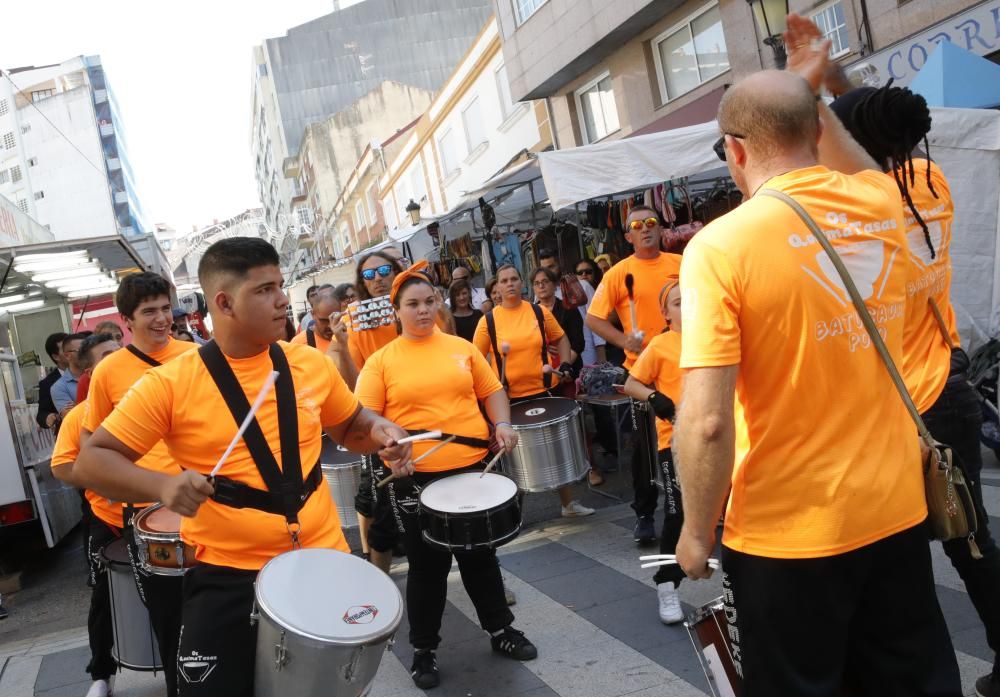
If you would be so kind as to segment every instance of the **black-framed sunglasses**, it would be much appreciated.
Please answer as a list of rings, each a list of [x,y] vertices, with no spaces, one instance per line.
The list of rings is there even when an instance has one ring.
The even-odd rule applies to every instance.
[[[723,162],[727,161],[725,146],[725,136],[728,135],[735,138],[743,139],[745,136],[733,133],[725,133],[713,144],[713,149],[718,158]]]
[[[380,277],[385,278],[389,276],[392,272],[392,264],[385,264],[379,266],[374,269],[366,269],[361,271],[362,278],[367,281],[371,281],[375,279],[377,273]]]
[[[588,268],[582,268],[575,271],[576,275],[581,276],[593,276],[593,270]]]

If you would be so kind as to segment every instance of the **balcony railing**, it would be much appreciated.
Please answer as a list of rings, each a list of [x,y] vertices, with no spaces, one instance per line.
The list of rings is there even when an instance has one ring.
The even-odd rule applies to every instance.
[[[121,163],[119,158],[107,158],[107,166],[110,171],[116,171],[121,169]]]
[[[127,192],[122,191],[114,192],[114,204],[128,204],[128,196]]]
[[[113,124],[109,123],[101,123],[100,126],[100,134],[102,137],[106,137],[115,135],[115,130]]]
[[[106,89],[95,89],[94,92],[94,99],[95,103],[99,104],[108,101],[108,94]]]

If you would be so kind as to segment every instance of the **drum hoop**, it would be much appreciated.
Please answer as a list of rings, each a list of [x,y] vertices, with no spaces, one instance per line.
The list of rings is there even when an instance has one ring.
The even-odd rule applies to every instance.
[[[689,614],[687,619],[684,623],[685,627],[692,629],[698,624],[713,617],[717,611],[724,608],[723,597],[719,597],[695,609]]]
[[[476,543],[468,546],[469,549],[497,548],[516,538],[519,534],[523,526],[523,522],[519,522],[515,528],[503,536],[495,540],[485,543]],[[443,549],[454,550],[462,550],[466,549],[466,545],[455,545],[447,544],[430,536],[426,530],[422,530],[421,535],[425,542],[429,544]]]
[[[364,464],[360,458],[356,460],[344,463],[326,463],[322,462],[320,463],[321,471],[325,472],[330,470],[347,469],[359,468]]]
[[[133,526],[136,536],[144,540],[167,541],[175,539],[180,541],[180,530],[174,531],[154,530],[144,525],[147,519],[151,517],[156,512],[166,508],[162,503],[157,503],[142,510],[137,513],[133,521]]]
[[[539,422],[528,424],[519,424],[513,422],[513,414],[511,427],[514,431],[537,429],[563,423],[577,417],[581,410],[580,404],[574,400],[563,398],[548,397],[530,401],[530,403],[552,400],[571,402],[575,405],[570,412],[553,418],[543,422]]]

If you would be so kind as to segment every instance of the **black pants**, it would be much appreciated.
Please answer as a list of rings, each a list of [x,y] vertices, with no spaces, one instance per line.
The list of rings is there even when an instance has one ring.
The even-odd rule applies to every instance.
[[[988,644],[995,654],[993,673],[1000,678],[1000,611],[1000,551],[988,528],[989,519],[983,504],[981,479],[982,461],[979,441],[982,417],[981,407],[975,390],[963,379],[948,384],[936,402],[923,416],[926,425],[936,439],[951,446],[968,479],[976,508],[979,527],[975,537],[983,559],[972,558],[967,540],[957,539],[943,543],[944,550],[965,584],[968,594],[984,625]]]
[[[922,524],[861,548],[837,556],[808,559],[772,559],[736,552],[724,546],[722,552],[723,582],[730,646],[744,680],[743,697],[839,697],[843,685],[853,697],[960,697],[962,693],[958,667],[950,637],[936,597],[926,527]]]
[[[370,518],[374,517],[375,503],[375,494],[374,483],[372,474],[373,466],[373,456],[365,455],[362,459],[359,481],[359,488],[355,496],[355,509],[357,513],[365,517]]]
[[[657,450],[657,436],[654,422],[649,412],[637,408],[634,399],[631,409],[633,426],[635,431],[635,445],[631,462],[634,497],[632,507],[638,517],[652,517],[655,513],[660,491],[653,481],[659,463],[654,460]]]
[[[683,509],[680,489],[671,450],[668,448],[658,451],[658,461],[662,479],[665,485],[664,502],[664,517],[660,540],[660,554],[675,554],[683,522]],[[686,576],[678,564],[659,566],[653,580],[657,585],[667,582],[673,582],[677,587]]]
[[[174,697],[178,694],[177,673],[177,653],[181,622],[183,576],[164,576],[147,573],[139,564],[133,528],[131,524],[132,515],[130,510],[125,513],[126,526],[123,531],[128,541],[129,557],[139,594],[148,611],[153,632],[157,640],[167,691],[167,697]]]
[[[122,531],[112,528],[93,515],[88,506],[85,521],[86,536],[85,541],[88,565],[88,584],[92,590],[88,619],[88,634],[91,657],[86,669],[92,680],[106,680],[116,672],[117,664],[112,655],[112,649],[114,645],[114,634],[112,622],[110,593],[106,566],[101,559],[101,551],[106,545],[120,537]]]
[[[393,551],[402,535],[402,524],[392,504],[392,500],[400,488],[400,484],[395,481],[390,482],[381,488],[377,487],[377,483],[392,474],[377,455],[373,454],[368,456],[371,474],[369,484],[374,502],[371,515],[372,520],[368,533],[368,544],[372,550],[383,553]]]
[[[179,647],[176,660],[179,680],[179,696],[184,697],[253,697],[257,629],[250,620],[254,602],[254,582],[258,572],[204,564],[192,568],[183,578],[183,623],[181,627]]]
[[[472,471],[481,471],[480,465],[441,473],[417,473],[395,490],[394,505],[402,520],[409,564],[407,580],[406,599],[410,643],[416,649],[436,649],[441,639],[439,635],[447,592],[447,579],[452,563],[452,552],[427,544],[422,537],[417,515],[418,505],[418,491],[412,484],[422,487],[443,476]],[[464,586],[475,608],[481,627],[489,633],[498,631],[511,624],[515,618],[506,603],[503,584],[495,549],[454,552]]]

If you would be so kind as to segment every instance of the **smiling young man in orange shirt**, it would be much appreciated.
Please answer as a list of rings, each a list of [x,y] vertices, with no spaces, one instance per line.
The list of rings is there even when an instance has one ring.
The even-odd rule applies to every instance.
[[[862,171],[839,173],[817,165],[821,130],[838,126],[819,119],[816,97],[806,80],[787,72],[763,71],[729,88],[718,110],[721,145],[733,179],[747,198],[739,208],[705,226],[685,250],[681,279],[684,325],[681,366],[686,372],[675,443],[686,517],[677,549],[677,560],[690,578],[707,578],[719,515],[728,500],[722,544],[723,585],[730,640],[746,697],[832,697],[841,693],[958,696],[962,693],[955,653],[937,600],[924,521],[927,514],[916,430],[824,250],[787,203],[757,192],[772,188],[793,197],[817,221],[848,267],[895,360],[901,361],[909,268],[902,206],[896,185],[846,136],[837,141],[868,164]],[[825,60],[829,41],[815,47]]]
[[[407,432],[359,406],[328,357],[308,347],[277,342],[284,329],[287,304],[277,251],[261,239],[237,237],[215,242],[202,257],[198,274],[213,316],[215,340],[145,374],[85,444],[77,463],[89,485],[103,496],[120,500],[159,500],[183,517],[180,535],[195,548],[198,564],[185,574],[181,638],[177,659],[181,697],[248,697],[253,694],[256,629],[249,622],[257,571],[272,558],[299,545],[348,551],[329,489],[323,483],[318,462],[324,428],[334,441],[359,452],[377,451],[395,472],[411,473],[410,446],[395,444]],[[272,370],[280,372],[274,388],[219,471],[214,486],[207,479]],[[135,466],[138,459],[162,440],[174,461],[184,463],[184,472],[172,475]]]
[[[626,355],[625,368],[630,369],[640,353],[666,326],[659,305],[659,294],[668,276],[680,274],[681,256],[660,251],[662,231],[656,211],[644,206],[635,206],[628,213],[626,239],[633,245],[634,253],[608,270],[601,281],[591,303],[586,320],[587,327],[608,342],[623,349]],[[659,491],[651,481],[658,465],[648,459],[649,448],[636,448],[632,459],[633,499],[632,507],[636,514],[634,540],[642,545],[656,539],[654,520]],[[630,276],[637,326],[633,326],[628,286]],[[615,311],[622,323],[623,331],[616,329],[607,318]],[[655,441],[655,433],[643,433],[641,437]]]

